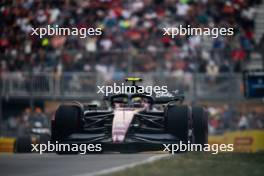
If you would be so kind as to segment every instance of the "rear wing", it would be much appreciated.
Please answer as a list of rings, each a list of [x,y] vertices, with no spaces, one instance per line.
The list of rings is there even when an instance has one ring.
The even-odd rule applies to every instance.
[[[177,91],[173,91],[162,94],[156,94],[154,98],[154,103],[157,104],[166,104],[172,102],[178,102],[182,103],[183,102],[185,98],[184,93],[180,93],[176,90]]]

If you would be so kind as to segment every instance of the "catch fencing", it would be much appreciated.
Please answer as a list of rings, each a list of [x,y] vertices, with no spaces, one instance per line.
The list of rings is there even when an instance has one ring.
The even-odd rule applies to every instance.
[[[17,72],[13,72],[9,73],[1,74],[1,82],[0,89],[2,98],[36,98],[55,99],[59,98],[72,99],[99,99],[102,95],[97,93],[98,89],[97,86],[108,85],[113,85],[114,82],[118,83],[125,82],[124,78],[132,75],[127,75],[123,73],[108,75],[96,72],[66,72],[61,75],[57,75],[53,73],[39,73]],[[242,78],[241,74],[220,74],[216,76],[212,76],[205,74],[198,74],[185,73],[181,75],[168,73],[149,72],[151,73],[135,73],[131,76],[141,77],[144,80],[142,84],[145,86],[158,85],[162,86],[167,85],[169,90],[178,90],[183,91],[186,96],[186,99],[191,101],[200,100],[239,100],[243,97],[242,92]]]

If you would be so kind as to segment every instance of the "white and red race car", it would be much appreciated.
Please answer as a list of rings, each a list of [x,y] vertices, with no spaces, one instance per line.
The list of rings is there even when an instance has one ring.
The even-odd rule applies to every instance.
[[[106,101],[110,103],[108,107],[104,109],[99,108],[93,105],[86,105],[79,103],[75,103],[67,105],[60,105],[56,112],[54,120],[52,122],[52,140],[61,143],[72,143],[101,144],[103,151],[136,151],[157,150],[162,149],[163,144],[179,143],[181,141],[186,143],[189,141],[192,143],[203,144],[207,144],[208,126],[208,118],[206,110],[202,107],[194,107],[183,104],[184,96],[178,94],[168,97],[157,98],[140,93],[132,94],[118,94],[107,97]],[[136,85],[134,80],[133,85]]]

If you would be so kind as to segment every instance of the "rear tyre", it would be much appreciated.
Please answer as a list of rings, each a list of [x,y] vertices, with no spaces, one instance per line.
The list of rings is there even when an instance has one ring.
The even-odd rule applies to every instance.
[[[204,108],[200,107],[194,107],[192,108],[193,124],[193,129],[194,139],[194,143],[198,144],[202,144],[203,145],[208,143],[208,115]]]
[[[14,147],[15,153],[30,153],[31,151],[31,140],[30,136],[25,136],[23,137],[18,137],[15,142]]]
[[[188,106],[183,106],[169,105],[167,111],[167,126],[168,132],[175,136],[180,140],[184,142],[187,142],[188,140],[188,121],[190,114],[190,112]]]
[[[80,130],[81,126],[82,109],[80,107],[76,106],[65,105],[61,105],[57,110],[55,114],[55,119],[52,124],[52,140],[60,140],[66,137],[75,132],[77,132]]]

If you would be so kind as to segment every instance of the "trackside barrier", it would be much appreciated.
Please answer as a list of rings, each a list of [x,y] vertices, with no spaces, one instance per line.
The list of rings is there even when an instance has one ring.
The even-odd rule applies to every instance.
[[[210,135],[208,141],[209,139],[209,144],[234,144],[234,152],[259,152],[264,151],[264,130],[244,130],[246,131],[227,132],[222,135]],[[14,149],[15,138],[8,138],[0,137],[0,153],[13,153]]]
[[[234,144],[234,151],[237,152],[257,152],[264,151],[264,130],[246,130],[244,131],[239,131],[231,132],[227,132],[222,135],[209,136],[209,144]]]
[[[0,137],[0,153],[13,153],[14,149],[15,138],[8,138]]]

